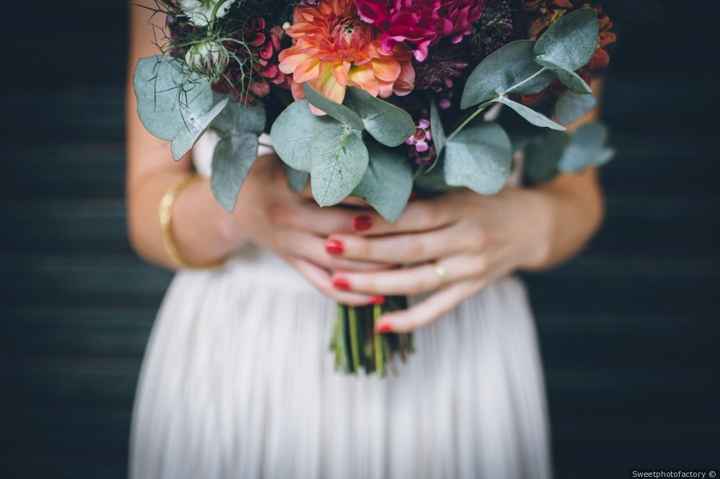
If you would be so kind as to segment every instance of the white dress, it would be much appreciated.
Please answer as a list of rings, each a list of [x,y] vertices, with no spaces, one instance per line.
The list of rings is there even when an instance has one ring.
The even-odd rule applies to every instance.
[[[542,372],[533,320],[523,285],[515,278],[500,279],[433,324],[415,333],[415,354],[398,367],[398,374],[385,379],[336,373],[328,346],[337,307],[280,259],[267,251],[248,249],[219,270],[177,273],[162,304],[147,348],[136,397],[131,438],[130,471],[131,479],[395,479],[440,478],[543,479],[551,477],[547,413]],[[212,142],[205,138],[195,148],[197,170],[207,174]]]

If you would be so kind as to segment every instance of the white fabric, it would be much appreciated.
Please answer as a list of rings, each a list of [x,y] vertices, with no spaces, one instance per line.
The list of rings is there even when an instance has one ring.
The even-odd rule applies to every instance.
[[[254,249],[235,258],[219,271],[177,273],[163,302],[148,345],[137,394],[132,429],[130,475],[131,479],[371,479],[442,478],[543,479],[551,477],[544,386],[532,317],[522,284],[512,277],[498,281],[431,326],[416,332],[416,353],[389,378],[345,376],[335,371],[328,343],[337,306],[310,286],[300,275],[271,253]],[[201,144],[195,154],[200,164],[208,151]]]
[[[220,138],[218,134],[212,130],[207,130],[197,141],[193,149],[193,162],[196,170],[199,174],[210,177],[212,168],[212,153]],[[274,153],[269,135],[263,133],[259,138],[258,153],[258,157],[269,154]]]

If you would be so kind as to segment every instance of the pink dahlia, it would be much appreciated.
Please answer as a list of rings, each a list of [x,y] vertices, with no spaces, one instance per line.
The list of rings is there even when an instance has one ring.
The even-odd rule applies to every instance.
[[[397,43],[405,43],[410,46],[417,61],[422,62],[427,58],[429,46],[443,38],[449,38],[454,43],[459,43],[463,37],[472,33],[472,25],[482,17],[486,0],[355,0],[359,15],[364,21],[373,25],[381,31],[381,44],[384,51],[391,51]]]

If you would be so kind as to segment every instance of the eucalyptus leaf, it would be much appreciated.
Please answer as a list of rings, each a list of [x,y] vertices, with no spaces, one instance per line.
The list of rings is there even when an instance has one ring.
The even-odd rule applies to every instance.
[[[446,144],[443,166],[446,181],[448,185],[466,187],[480,194],[489,195],[498,193],[505,185],[511,173],[512,161],[512,146],[509,138],[505,131],[498,125],[493,123],[470,126],[462,130]]]
[[[198,139],[206,130],[216,117],[221,114],[228,104],[230,98],[225,98],[217,104],[207,113],[197,118],[192,115],[186,116],[186,127],[181,129],[172,142],[171,147],[172,154],[175,160],[181,159],[193,146]]]
[[[559,123],[566,125],[571,124],[593,110],[597,105],[597,101],[593,95],[582,94],[578,94],[571,91],[567,91],[561,96],[556,103],[554,111],[554,116]]]
[[[312,165],[311,174],[311,183],[313,195],[319,206],[330,206],[341,202],[354,191],[365,175],[369,161],[369,153],[362,140],[361,133],[336,123],[337,127],[325,128],[322,135],[315,138],[311,148]]]
[[[549,181],[558,174],[558,164],[570,140],[569,135],[556,131],[551,131],[529,141],[524,150],[524,173],[526,177],[531,184],[535,184]]]
[[[309,173],[291,168],[291,167],[284,163],[283,163],[288,181],[288,184],[292,190],[299,193],[304,191],[310,177]]]
[[[564,15],[550,26],[537,41],[534,47],[534,51],[538,62],[542,65],[552,65],[568,72],[574,72],[586,65],[590,60],[597,47],[599,28],[597,13],[592,8],[584,7]]]
[[[514,101],[502,95],[497,101],[509,107],[530,123],[536,126],[559,131],[565,131],[565,127],[557,123],[538,112],[520,103]]]
[[[231,101],[224,111],[213,121],[212,128],[218,131],[228,133],[236,131],[249,132],[260,134],[264,131],[266,120],[266,113],[263,105],[258,102],[252,105],[244,105],[238,102]]]
[[[567,71],[555,68],[551,65],[545,65],[552,69],[562,83],[573,92],[583,94],[592,94],[592,90],[585,80],[576,73],[571,71]]]
[[[212,90],[208,81],[194,74],[187,72],[179,60],[159,55],[145,58],[138,62],[134,78],[134,89],[137,101],[138,115],[145,128],[153,135],[166,141],[172,141],[188,124],[188,120],[200,118],[212,108],[215,103]]]
[[[529,40],[518,40],[504,46],[491,54],[480,63],[472,72],[467,80],[461,101],[461,108],[466,109],[505,94],[513,87],[526,80],[544,68],[536,63],[533,48],[533,42]],[[519,94],[531,94],[538,93],[550,85],[554,78],[551,72],[547,71],[512,91]]]
[[[363,179],[352,194],[363,198],[381,214],[386,220],[393,222],[397,220],[404,210],[412,191],[413,181],[413,173],[410,165],[402,151],[385,147],[372,141],[368,146],[370,157],[369,165]]]
[[[316,139],[344,130],[342,124],[327,116],[320,117],[312,114],[309,109],[308,100],[300,100],[292,103],[281,113],[272,125],[271,134],[274,149],[280,158],[288,165],[294,169],[307,172],[311,172],[313,156],[311,152],[312,146]]]
[[[435,99],[432,99],[430,107],[430,122],[432,138],[436,153],[436,157],[439,159],[445,147],[447,139],[442,122],[442,121]]]
[[[212,166],[211,189],[218,202],[228,211],[232,211],[235,206],[240,189],[257,156],[258,138],[257,134],[249,132],[244,132],[222,137],[216,146],[213,155]]]
[[[414,186],[418,191],[433,194],[447,192],[453,188],[446,182],[444,174],[443,161],[441,158],[436,161],[436,166],[430,170],[417,174],[414,180]]]
[[[614,159],[617,153],[616,149],[610,148],[604,148],[596,157],[594,161],[593,166],[599,167],[603,166],[608,163]]]
[[[213,153],[211,187],[213,194],[220,204],[228,211],[233,210],[242,185],[257,157],[258,145],[258,135],[263,131],[266,117],[264,107],[259,104],[251,106],[246,106],[236,102],[229,102],[226,108],[211,122],[210,127],[221,137]]]
[[[347,104],[361,117],[364,128],[374,139],[386,146],[395,147],[401,145],[415,130],[415,123],[408,112],[386,101],[379,99],[360,89],[352,87],[347,92]]]
[[[591,123],[584,125],[574,132],[567,147],[563,153],[558,165],[560,171],[567,172],[577,172],[591,166],[601,166],[611,160],[614,155],[614,151],[606,147],[607,139],[607,128],[603,125],[599,123]]]
[[[344,105],[336,103],[316,91],[307,83],[303,85],[305,96],[310,103],[330,116],[353,129],[361,131],[365,128],[362,119],[353,111]]]

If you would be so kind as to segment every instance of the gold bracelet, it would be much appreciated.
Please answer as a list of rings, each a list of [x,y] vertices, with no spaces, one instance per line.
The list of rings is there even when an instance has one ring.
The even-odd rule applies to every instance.
[[[198,270],[213,269],[222,266],[225,260],[222,260],[202,265],[190,263],[180,253],[173,232],[172,214],[175,201],[181,192],[193,183],[201,178],[199,175],[193,175],[184,178],[165,193],[161,199],[158,211],[164,246],[167,253],[172,261],[184,269]]]

